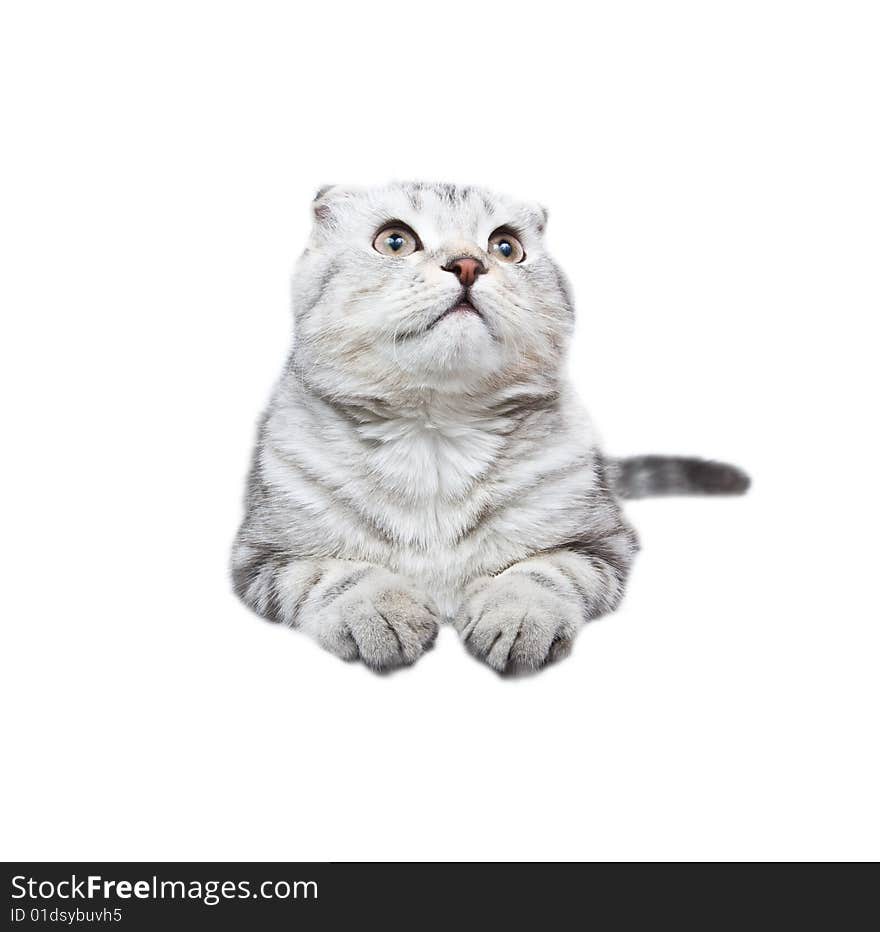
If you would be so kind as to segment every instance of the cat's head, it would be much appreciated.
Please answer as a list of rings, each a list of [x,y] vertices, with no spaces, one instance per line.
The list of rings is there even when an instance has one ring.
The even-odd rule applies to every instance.
[[[298,364],[305,373],[331,375],[354,391],[419,388],[467,390],[558,373],[573,325],[573,310],[565,279],[544,248],[545,210],[536,204],[519,202],[480,188],[437,184],[396,183],[374,188],[332,187],[320,190],[313,204],[314,226],[309,245],[300,261],[293,286]]]

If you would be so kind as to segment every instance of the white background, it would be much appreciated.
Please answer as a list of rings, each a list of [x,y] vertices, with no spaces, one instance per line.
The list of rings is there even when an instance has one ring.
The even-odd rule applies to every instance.
[[[3,857],[21,859],[390,859],[876,858],[878,854],[877,346],[880,161],[877,9],[866,3],[592,4],[160,3],[7,3],[0,22],[2,108],[2,393]],[[303,637],[258,620],[232,597],[226,574],[257,417],[289,348],[289,271],[307,236],[310,199],[319,184],[415,178],[479,182],[550,206],[549,244],[573,280],[580,316],[571,369],[611,452],[688,452],[733,459],[755,476],[747,499],[635,502],[628,510],[644,541],[623,609],[582,632],[572,659],[536,677],[504,681],[466,655],[450,629],[416,668],[383,678],[337,660]]]

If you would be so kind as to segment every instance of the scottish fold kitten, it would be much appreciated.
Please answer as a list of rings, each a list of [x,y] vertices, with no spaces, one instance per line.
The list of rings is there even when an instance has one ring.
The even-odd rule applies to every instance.
[[[397,183],[370,189],[335,187],[321,190],[313,204],[314,227],[294,280],[295,345],[262,421],[247,490],[246,513],[234,547],[232,573],[236,592],[258,615],[307,632],[336,655],[381,670],[412,663],[433,643],[440,622],[451,621],[470,652],[498,671],[535,670],[566,655],[583,623],[618,606],[637,547],[636,536],[621,512],[619,498],[668,493],[738,493],[749,483],[734,466],[665,456],[610,461],[598,450],[590,422],[570,385],[564,366],[574,315],[569,284],[544,247],[545,209],[477,188],[438,184]]]

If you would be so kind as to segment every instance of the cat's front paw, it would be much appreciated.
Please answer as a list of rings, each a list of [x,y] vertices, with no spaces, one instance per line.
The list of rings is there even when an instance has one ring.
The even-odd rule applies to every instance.
[[[406,579],[380,568],[373,568],[342,591],[326,593],[322,601],[303,623],[323,647],[346,660],[361,660],[374,670],[381,671],[414,663],[433,643],[438,633],[438,615],[430,600]]]
[[[534,671],[567,655],[583,619],[581,607],[572,600],[555,592],[544,583],[523,572],[512,572],[477,580],[470,586],[454,624],[470,652],[501,673]]]

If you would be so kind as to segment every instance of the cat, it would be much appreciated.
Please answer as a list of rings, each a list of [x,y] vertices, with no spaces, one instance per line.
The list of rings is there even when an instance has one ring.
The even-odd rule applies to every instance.
[[[246,513],[232,552],[232,578],[236,594],[259,615],[309,633],[328,651],[380,671],[413,663],[432,645],[440,623],[450,620],[471,652],[499,673],[537,670],[567,655],[583,623],[618,607],[637,548],[637,537],[621,511],[620,498],[660,494],[745,492],[749,477],[731,465],[677,457],[606,458],[597,448],[593,429],[563,370],[574,321],[571,287],[544,247],[547,210],[479,188],[444,184],[396,183],[370,188],[333,186],[319,190],[313,204],[313,230],[294,277],[294,346],[261,423],[246,495]]]

